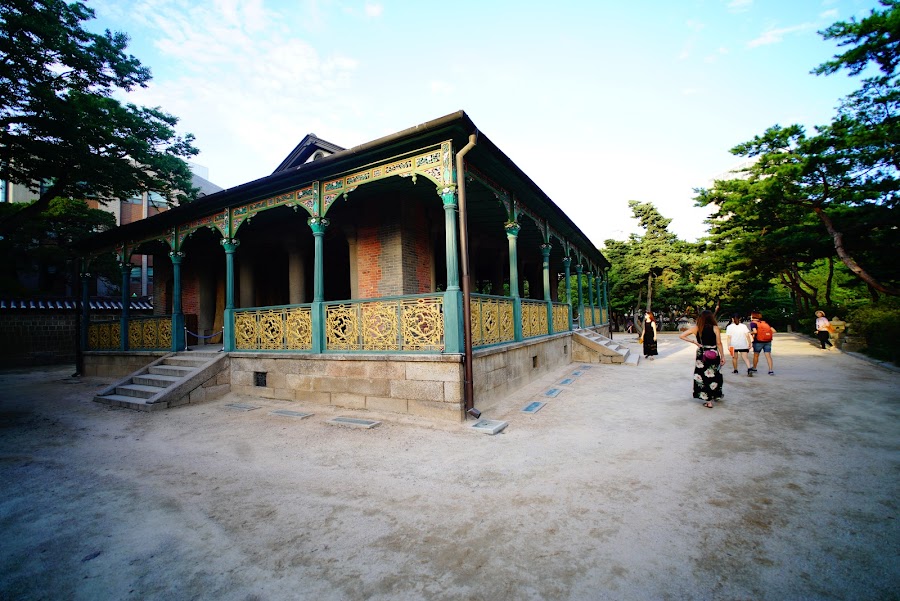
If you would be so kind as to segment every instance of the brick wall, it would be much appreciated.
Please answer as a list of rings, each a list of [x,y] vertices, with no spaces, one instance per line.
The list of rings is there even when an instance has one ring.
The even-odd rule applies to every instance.
[[[426,293],[431,291],[432,249],[428,224],[423,207],[419,203],[398,201],[392,205],[383,205],[370,204],[365,208],[364,225],[357,229],[357,269],[359,281],[359,294],[361,298],[367,298]]]
[[[73,362],[75,357],[76,315],[72,312],[42,312],[40,313],[18,313],[0,314],[0,362],[5,366]]]

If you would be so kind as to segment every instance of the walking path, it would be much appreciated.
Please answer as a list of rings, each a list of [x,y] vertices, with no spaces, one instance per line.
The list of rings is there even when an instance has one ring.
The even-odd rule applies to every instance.
[[[692,347],[667,334],[660,337],[660,357],[633,367],[575,364],[529,386],[486,417],[510,422],[502,433],[491,437],[468,428],[383,415],[381,426],[366,430],[326,424],[333,416],[354,414],[321,406],[230,395],[217,401],[153,414],[100,406],[89,399],[107,380],[70,378],[71,368],[0,372],[0,599],[380,599],[836,599],[896,599],[900,584],[900,531],[897,507],[900,460],[900,397],[897,373],[840,352],[822,352],[811,338],[778,333],[773,346],[776,376],[725,375],[725,400],[710,411],[691,398]],[[304,419],[270,413],[284,408],[316,414]],[[535,414],[520,411],[533,400],[547,403]],[[236,402],[260,408],[246,411],[227,407]],[[636,347],[636,336],[615,336]]]

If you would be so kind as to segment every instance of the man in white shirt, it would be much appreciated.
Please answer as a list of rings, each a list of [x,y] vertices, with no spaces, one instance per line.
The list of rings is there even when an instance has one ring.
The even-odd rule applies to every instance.
[[[749,329],[741,321],[741,316],[736,313],[732,316],[732,320],[726,329],[726,334],[729,339],[729,349],[732,355],[733,369],[734,374],[738,374],[738,355],[741,356],[747,368],[747,375],[751,377],[753,373],[749,356],[752,339]]]

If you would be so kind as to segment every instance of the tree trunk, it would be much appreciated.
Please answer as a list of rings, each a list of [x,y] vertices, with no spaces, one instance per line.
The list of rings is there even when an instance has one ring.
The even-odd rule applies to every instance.
[[[828,264],[829,268],[828,277],[826,283],[825,302],[827,307],[831,307],[832,303],[831,296],[834,272],[834,264],[833,257],[829,256],[828,259]]]
[[[646,309],[648,312],[651,311],[652,305],[652,272],[648,273],[647,290],[647,302]]]
[[[845,249],[843,241],[843,234],[835,229],[833,222],[824,210],[819,206],[814,206],[813,210],[825,226],[829,234],[833,240],[837,255],[848,268],[858,277],[876,291],[893,296],[900,296],[900,290],[895,289],[885,286],[876,280],[861,267],[856,262]]]

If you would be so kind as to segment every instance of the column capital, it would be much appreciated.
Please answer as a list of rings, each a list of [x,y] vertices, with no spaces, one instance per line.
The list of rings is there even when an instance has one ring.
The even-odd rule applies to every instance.
[[[452,208],[456,208],[458,203],[457,194],[457,189],[455,185],[452,185],[437,189],[437,193],[442,199],[445,209]]]
[[[179,251],[172,251],[168,253],[173,264],[180,264],[186,253]]]
[[[552,249],[552,245],[548,243],[544,243],[540,245],[541,252],[544,257],[548,257],[550,254]]]
[[[223,238],[220,242],[224,249],[227,254],[234,253],[240,244],[240,240],[233,238]]]
[[[564,266],[564,267],[569,268],[571,265],[572,259],[570,256],[566,256],[562,258],[562,262]]]
[[[330,224],[330,220],[320,217],[312,217],[307,220],[307,222],[312,231],[314,235],[323,235]]]
[[[508,236],[512,236],[517,237],[520,231],[521,227],[519,223],[515,221],[509,221],[504,224],[504,227]]]
[[[579,263],[577,264],[576,265],[576,271],[578,274],[582,274],[583,272],[583,265]]]

